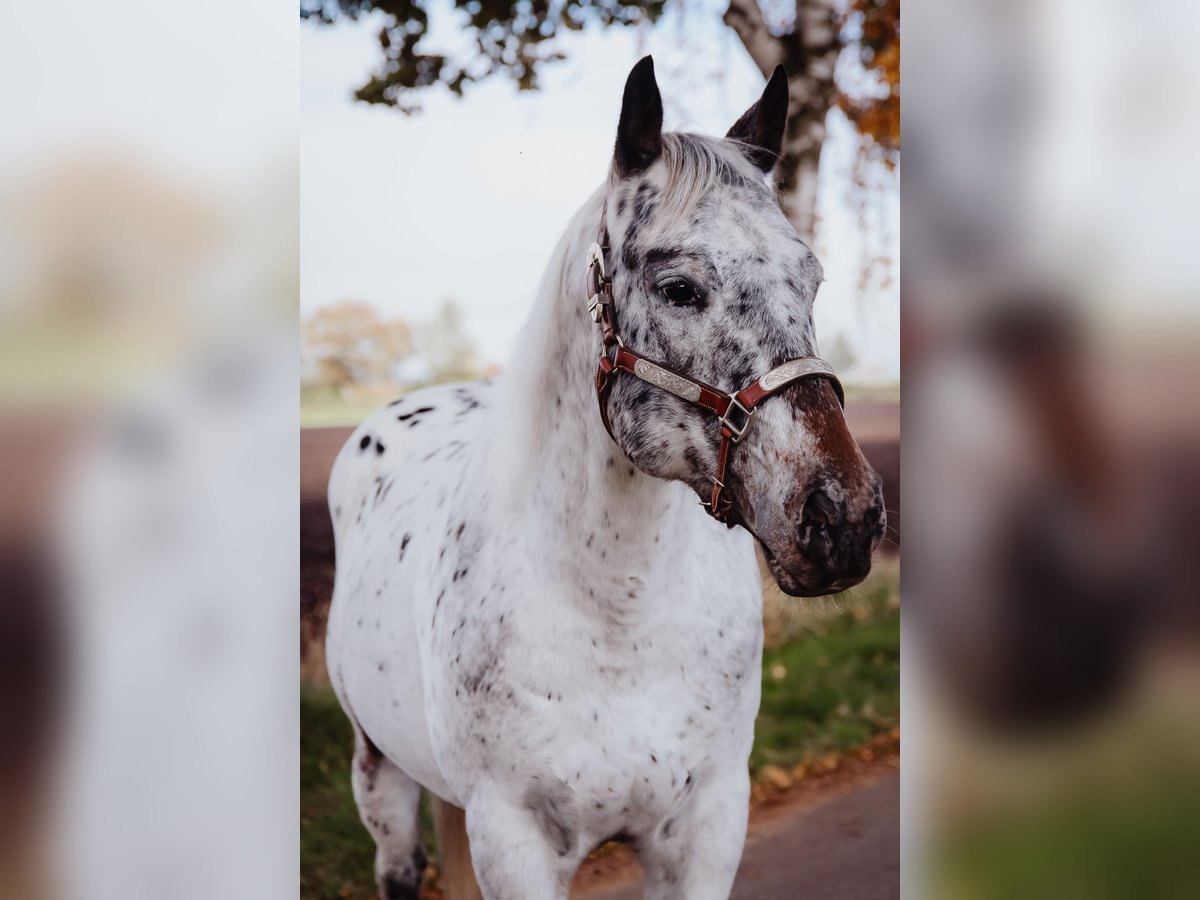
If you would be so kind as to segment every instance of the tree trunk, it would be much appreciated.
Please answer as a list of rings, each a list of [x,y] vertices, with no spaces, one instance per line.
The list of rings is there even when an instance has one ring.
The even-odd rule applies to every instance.
[[[736,33],[754,62],[767,77],[778,63],[784,65],[789,77],[789,117],[781,161],[776,172],[785,213],[802,238],[811,244],[815,233],[817,185],[820,155],[826,134],[825,119],[837,96],[834,76],[837,59],[842,47],[837,9],[833,0],[797,0],[795,22],[791,33],[777,35],[768,27],[757,0],[731,0],[723,19]]]
[[[816,206],[820,156],[826,132],[825,125],[826,106],[820,109],[808,106],[789,117],[783,149],[783,157],[776,169],[776,178],[783,208],[789,220],[801,238],[811,245],[816,231]]]

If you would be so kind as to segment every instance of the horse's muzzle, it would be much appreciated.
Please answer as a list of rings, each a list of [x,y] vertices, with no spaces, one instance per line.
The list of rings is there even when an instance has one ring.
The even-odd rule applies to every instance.
[[[769,568],[783,592],[795,596],[816,596],[839,592],[861,582],[870,571],[872,554],[882,540],[887,524],[879,476],[871,470],[866,487],[867,501],[849,502],[836,482],[826,481],[812,488],[804,498],[796,515],[792,540],[778,543],[773,547],[761,540]]]

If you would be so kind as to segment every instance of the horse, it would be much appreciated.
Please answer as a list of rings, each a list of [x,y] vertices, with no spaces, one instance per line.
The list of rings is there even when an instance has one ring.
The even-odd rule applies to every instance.
[[[748,763],[761,693],[762,592],[756,542],[781,590],[794,596],[843,590],[865,577],[886,525],[880,484],[846,427],[835,373],[816,356],[812,311],[822,266],[784,217],[768,179],[780,151],[787,111],[787,78],[781,67],[724,139],[662,131],[662,100],[649,56],[627,76],[609,177],[574,216],[554,251],[511,363],[494,380],[419,389],[373,415],[353,433],[334,464],[328,489],[336,546],[336,580],[326,636],[330,682],[355,730],[352,793],[376,845],[375,874],[383,898],[417,897],[426,860],[417,825],[421,788],[463,810],[475,877],[487,900],[566,898],[573,872],[591,850],[611,839],[630,843],[644,868],[647,898],[727,898],[745,841],[750,789]]]

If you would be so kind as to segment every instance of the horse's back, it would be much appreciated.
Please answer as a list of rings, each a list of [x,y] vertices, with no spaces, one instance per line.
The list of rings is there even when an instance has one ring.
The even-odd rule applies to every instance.
[[[414,613],[423,587],[422,564],[441,544],[446,507],[473,451],[491,391],[489,381],[422,389],[375,413],[355,430],[337,457],[331,473],[328,499],[335,532],[336,578],[326,637],[328,674],[344,709],[379,749],[408,774],[438,794],[453,800],[432,756],[425,711],[421,656]]]

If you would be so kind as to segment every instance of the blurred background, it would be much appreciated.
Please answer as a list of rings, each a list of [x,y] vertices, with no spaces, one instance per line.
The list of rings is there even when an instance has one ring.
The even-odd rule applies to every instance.
[[[821,258],[826,277],[816,304],[817,342],[846,382],[850,425],[884,480],[892,531],[868,583],[830,600],[800,601],[782,595],[764,571],[764,698],[753,759],[755,825],[736,896],[895,896],[898,886],[899,597],[899,4],[895,0],[785,3],[725,2],[406,3],[302,1],[301,313],[302,894],[311,898],[373,896],[371,840],[358,821],[349,781],[350,729],[327,684],[322,643],[334,569],[333,539],[324,492],[332,460],[358,421],[399,394],[426,384],[502,374],[533,302],[541,274],[568,220],[608,174],[625,76],[640,57],[653,53],[668,128],[723,135],[762,91],[766,75],[780,62],[789,70],[792,99],[785,157],[776,175],[788,217]],[[612,844],[583,865],[572,896],[636,897],[637,865],[626,848]],[[435,846],[425,895],[441,896]]]
[[[746,896],[771,896],[773,872],[833,887],[819,896],[876,897],[881,885],[910,897],[1194,897],[1200,889],[1196,528],[1198,460],[1196,176],[1197,12],[1183,0],[1117,5],[909,0],[906,65],[903,324],[898,317],[899,8],[894,4],[563,4],[550,27],[540,4],[301,4],[218,0],[203,10],[146,0],[88,4],[24,5],[0,31],[0,93],[9,122],[0,151],[0,896],[369,896],[369,847],[349,803],[345,723],[325,692],[318,643],[333,557],[318,511],[338,428],[412,386],[501,370],[551,247],[572,210],[605,174],[624,75],[642,53],[654,52],[670,125],[721,134],[761,89],[763,61],[783,57],[803,98],[783,196],[828,272],[817,306],[820,349],[852,382],[846,415],[881,473],[899,545],[899,346],[903,343],[906,512],[902,812],[893,792],[898,726],[899,551],[889,543],[869,583],[832,603],[787,603],[765,586],[767,643]],[[622,859],[597,860],[589,891],[619,897],[630,871]],[[297,673],[295,597],[302,609]]]
[[[0,33],[0,103],[6,114],[0,149],[0,624],[0,897],[295,897],[298,725],[295,648],[298,325],[298,28],[294,5],[263,0],[216,0],[200,15],[183,4],[128,0],[99,4],[69,1],[8,9]]]
[[[800,4],[814,22],[805,32],[795,6],[670,3],[459,4],[324,3],[303,1],[301,194],[304,423],[353,422],[403,388],[474,376],[503,367],[530,307],[543,269],[568,219],[607,175],[625,76],[639,57],[653,52],[666,108],[666,127],[722,135],[761,92],[767,72],[779,61],[792,67],[793,123],[781,176],[792,221],[821,257],[826,275],[817,310],[821,346],[851,383],[894,390],[899,378],[898,183],[898,5],[894,3]]]
[[[1200,621],[1196,569],[1200,406],[1197,402],[1200,270],[1192,239],[1200,182],[1194,162],[1200,75],[1195,52],[1200,10],[1187,3],[1093,4],[1064,0],[1038,3],[909,1],[906,10],[903,334],[906,518],[902,839],[905,896],[957,898],[1172,898],[1198,895]]]

